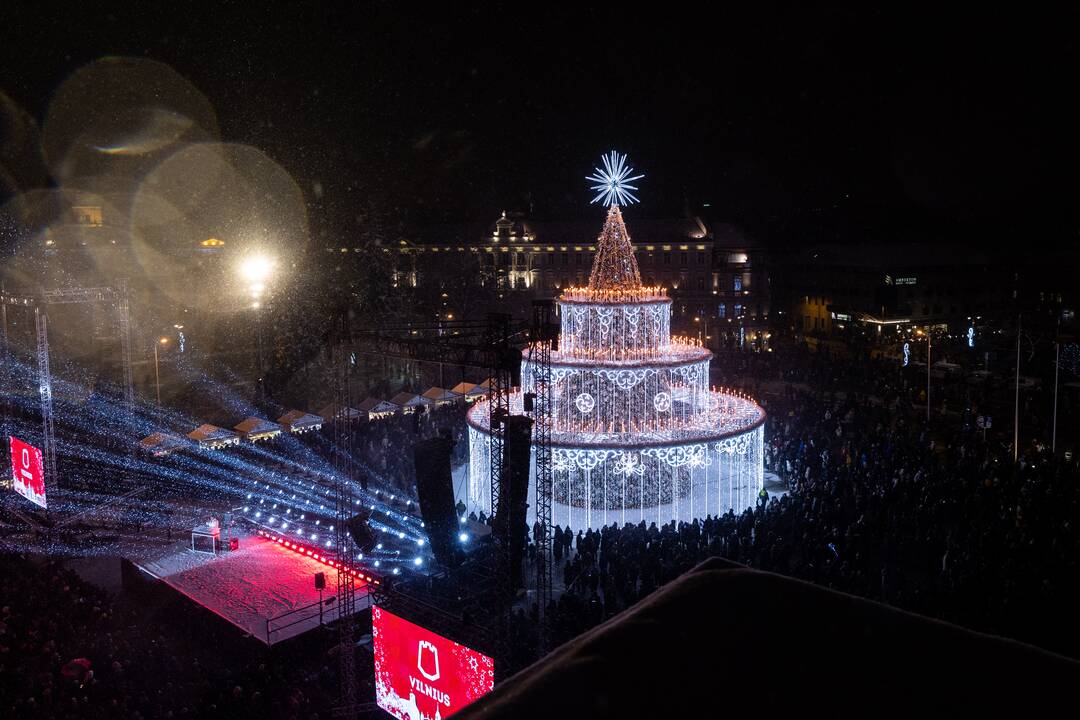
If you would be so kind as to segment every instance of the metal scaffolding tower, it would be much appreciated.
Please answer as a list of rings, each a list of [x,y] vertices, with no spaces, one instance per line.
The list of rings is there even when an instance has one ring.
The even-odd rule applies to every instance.
[[[117,283],[117,287],[67,288],[45,291],[41,294],[41,302],[45,305],[68,304],[85,304],[103,302],[113,305],[115,309],[118,334],[120,338],[123,385],[123,398],[126,411],[130,417],[134,410],[134,401],[131,342],[130,304],[126,280],[122,279]]]
[[[356,419],[349,410],[351,406],[350,363],[343,341],[348,337],[345,319],[341,321],[342,332],[331,352],[334,376],[336,416],[332,418],[334,443],[334,486],[336,507],[334,532],[335,554],[338,562],[336,596],[338,615],[341,699],[334,712],[335,717],[356,718],[362,708],[359,703],[359,688],[355,658],[356,626],[356,589],[355,580],[349,569],[351,562],[348,551],[351,541],[348,531],[348,523],[353,512],[350,485],[355,470],[352,453],[356,428]]]
[[[132,375],[129,303],[125,281],[121,281],[117,288],[104,287],[88,288],[67,288],[43,291],[40,295],[18,295],[0,291],[0,343],[3,347],[4,368],[9,367],[8,306],[34,310],[37,377],[43,432],[43,451],[46,481],[53,487],[59,486],[57,470],[55,428],[53,415],[50,358],[46,306],[62,304],[84,304],[104,302],[115,306],[122,354],[123,392],[125,409],[130,417],[134,409],[133,379]],[[4,407],[4,425],[7,432],[7,408]]]
[[[547,300],[533,302],[533,323],[528,354],[528,366],[533,375],[535,397],[532,398],[534,429],[536,530],[536,598],[538,610],[538,650],[540,654],[546,653],[550,632],[547,623],[547,610],[552,597],[552,457],[551,438],[552,416],[552,383],[551,352],[557,345],[558,327],[554,321],[554,302]]]
[[[130,314],[127,280],[121,279],[116,291],[117,318],[120,334],[124,388],[124,399],[125,409],[130,418],[134,411],[134,400],[132,362]]]
[[[503,473],[505,462],[505,435],[504,420],[509,414],[509,402],[513,379],[510,364],[510,315],[492,312],[489,316],[488,339],[487,343],[494,353],[494,362],[488,390],[492,456],[500,458],[500,462],[490,462],[490,499],[492,514],[496,515],[501,494]]]
[[[39,308],[35,308],[36,348],[40,402],[43,431],[43,453],[45,464],[44,472],[46,477],[55,487],[58,483],[52,398],[47,321],[47,315]]]

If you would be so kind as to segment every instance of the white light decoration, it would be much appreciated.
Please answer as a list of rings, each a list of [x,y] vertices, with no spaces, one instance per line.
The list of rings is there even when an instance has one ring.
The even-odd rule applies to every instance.
[[[586,179],[597,184],[589,188],[599,192],[590,203],[602,201],[604,205],[625,205],[640,201],[629,191],[635,191],[639,188],[629,183],[644,177],[643,173],[632,177],[634,170],[626,166],[627,155],[619,155],[614,149],[610,154],[602,156],[603,170],[598,167],[594,169],[594,174],[586,177]]]
[[[710,352],[696,340],[671,336],[671,302],[663,288],[643,286],[621,215],[613,203],[601,234],[588,287],[566,289],[558,299],[561,332],[558,351],[551,352],[552,523],[577,529],[619,523],[687,521],[752,506],[763,485],[763,426],[766,414],[753,400],[737,392],[709,388]],[[482,399],[468,413],[470,453],[466,504],[475,512],[491,513],[489,405]],[[510,413],[524,414],[523,395],[536,390],[536,370],[527,360],[522,366],[522,387],[509,397]]]
[[[665,413],[671,409],[671,396],[666,392],[659,392],[654,396],[653,403],[654,407],[658,412]]]

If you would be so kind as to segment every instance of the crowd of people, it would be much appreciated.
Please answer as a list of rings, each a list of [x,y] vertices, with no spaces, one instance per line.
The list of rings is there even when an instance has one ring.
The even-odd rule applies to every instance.
[[[182,599],[146,601],[126,593],[110,594],[90,584],[58,562],[3,552],[0,556],[0,692],[0,717],[58,719],[70,718],[190,718],[213,717],[310,719],[329,716],[338,694],[338,661],[332,649],[337,634],[303,645],[251,653],[252,645],[221,636],[227,626]]]
[[[789,490],[779,498],[763,493],[755,507],[689,523],[614,525],[582,533],[555,527],[555,574],[565,589],[552,609],[557,641],[565,641],[635,602],[709,556],[721,556],[754,568],[782,573],[972,628],[1019,639],[1080,658],[1080,625],[1071,609],[1080,601],[1080,533],[1074,525],[1080,509],[1080,472],[1076,463],[1031,445],[1014,467],[1010,448],[964,423],[925,422],[925,410],[912,403],[911,388],[894,364],[863,358],[850,360],[794,350],[786,358],[778,354],[749,356],[740,376],[730,378],[755,394],[767,407],[765,466],[784,480]]]
[[[362,425],[357,448],[357,459],[366,465],[365,470],[385,485],[415,497],[415,469],[411,447],[419,440],[442,436],[450,438],[454,441],[452,463],[455,467],[466,461],[468,453],[467,427],[464,420],[462,402],[458,402],[435,406],[424,406],[410,413],[372,419]]]

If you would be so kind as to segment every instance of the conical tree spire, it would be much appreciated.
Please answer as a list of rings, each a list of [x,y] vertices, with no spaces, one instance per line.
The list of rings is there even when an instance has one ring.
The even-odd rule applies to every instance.
[[[641,279],[633,248],[618,205],[609,206],[608,215],[597,242],[597,249],[590,275],[589,290],[628,290],[642,288]]]

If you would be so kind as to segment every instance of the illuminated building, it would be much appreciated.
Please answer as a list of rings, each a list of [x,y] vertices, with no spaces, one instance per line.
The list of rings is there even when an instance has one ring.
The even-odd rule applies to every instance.
[[[561,327],[559,350],[551,353],[553,499],[552,523],[579,528],[644,520],[652,522],[686,521],[753,505],[763,482],[762,409],[745,395],[709,388],[709,365],[713,354],[695,337],[672,336],[672,301],[664,287],[644,284],[619,206],[612,204],[600,235],[587,285],[564,288],[557,301]],[[470,446],[468,505],[490,514],[490,467],[489,408],[486,399],[469,410]],[[511,413],[523,413],[523,396],[536,388],[534,367],[523,365],[522,388],[510,396]]]
[[[878,244],[853,246],[821,245],[792,256],[787,267],[775,266],[779,284],[790,293],[791,325],[796,332],[814,337],[861,331],[883,337],[909,325],[938,326],[953,332],[966,332],[971,317],[996,318],[1013,314],[1019,277],[1016,268],[981,250],[946,244],[910,243]]]
[[[420,294],[427,288],[445,288],[448,293],[446,308],[468,316],[468,305],[462,301],[458,278],[464,278],[476,289],[485,289],[511,312],[527,313],[531,299],[555,296],[565,287],[585,285],[598,248],[595,242],[581,240],[594,231],[594,226],[578,221],[545,221],[529,219],[519,213],[503,212],[494,222],[430,228],[413,239],[402,239],[382,249],[393,256],[394,281],[400,288],[416,288]],[[672,326],[712,347],[737,345],[741,329],[748,345],[764,334],[770,315],[769,281],[762,248],[733,225],[724,223],[708,224],[702,217],[634,219],[633,250],[644,284],[665,286],[672,300]],[[341,255],[343,248],[330,248],[334,255]],[[347,258],[354,253],[345,248]]]

